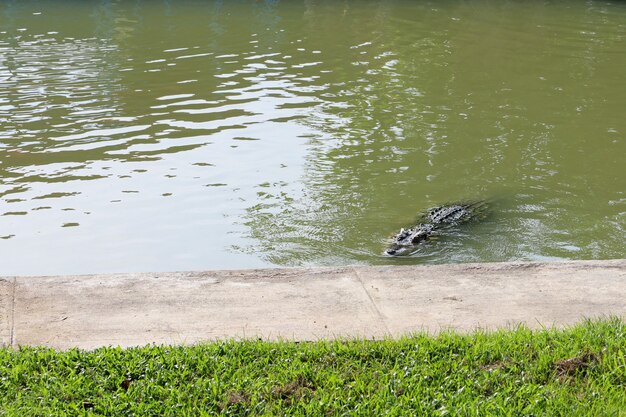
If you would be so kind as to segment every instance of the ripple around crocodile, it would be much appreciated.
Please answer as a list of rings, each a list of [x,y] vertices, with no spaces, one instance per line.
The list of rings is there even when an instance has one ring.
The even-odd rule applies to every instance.
[[[406,229],[402,228],[397,234],[393,236],[390,243],[383,254],[389,256],[400,256],[413,254],[416,249],[418,244],[428,240],[431,235],[444,228],[465,223],[472,220],[483,218],[487,209],[487,203],[483,200],[471,202],[462,202],[444,205],[435,207],[428,210],[425,215],[420,216],[421,221],[416,226]]]

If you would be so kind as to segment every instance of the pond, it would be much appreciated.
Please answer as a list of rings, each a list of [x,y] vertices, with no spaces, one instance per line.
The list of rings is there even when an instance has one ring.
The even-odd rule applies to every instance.
[[[0,275],[192,270],[285,266],[404,264],[625,258],[626,178],[626,3],[621,1],[493,1],[10,1],[0,0]],[[445,202],[487,199],[492,207],[488,217],[421,245],[411,257],[383,257],[386,240],[402,227],[412,226],[420,212]]]

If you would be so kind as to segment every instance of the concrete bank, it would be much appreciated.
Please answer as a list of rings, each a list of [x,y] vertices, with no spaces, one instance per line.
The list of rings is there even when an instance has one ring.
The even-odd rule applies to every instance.
[[[558,263],[515,263],[418,266],[345,267],[339,268],[241,270],[200,272],[41,277],[0,277],[0,343],[5,346],[40,345],[62,348],[93,348],[105,345],[131,346],[152,343],[186,343],[225,338],[248,338],[314,340],[322,338],[351,337],[379,338],[423,330],[434,332],[450,328],[464,331],[480,328],[490,329],[525,323],[531,327],[574,324],[584,318],[611,315],[626,317],[626,260],[578,261]]]

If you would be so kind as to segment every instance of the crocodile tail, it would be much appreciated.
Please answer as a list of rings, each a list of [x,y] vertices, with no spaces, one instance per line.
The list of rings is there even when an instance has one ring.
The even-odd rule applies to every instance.
[[[491,206],[490,201],[486,200],[479,200],[476,201],[465,203],[464,207],[472,213],[472,218],[480,219],[484,219],[488,214]]]

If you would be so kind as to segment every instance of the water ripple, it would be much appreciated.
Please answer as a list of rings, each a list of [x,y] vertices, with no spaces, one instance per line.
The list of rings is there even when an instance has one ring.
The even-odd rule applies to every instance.
[[[54,6],[29,0],[0,3],[0,180],[0,254],[5,273],[53,273],[204,268],[333,263],[389,263],[379,255],[388,234],[409,224],[420,209],[460,198],[503,194],[496,218],[423,247],[404,263],[623,257],[625,207],[623,171],[624,93],[624,8],[616,4],[452,2],[435,6],[425,3],[383,1],[375,7],[356,4],[267,2],[259,5],[180,2],[166,12],[162,5],[57,1]],[[38,266],[30,260],[37,253]]]

